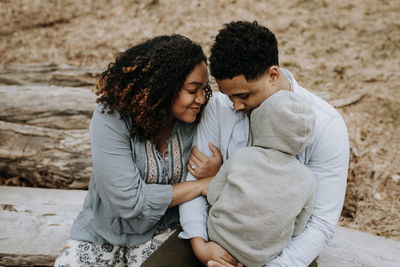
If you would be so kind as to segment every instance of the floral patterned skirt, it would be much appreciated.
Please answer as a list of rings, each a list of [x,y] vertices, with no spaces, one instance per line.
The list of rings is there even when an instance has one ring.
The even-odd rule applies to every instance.
[[[68,240],[66,245],[56,260],[54,266],[59,267],[75,267],[89,266],[94,267],[107,266],[114,267],[125,266],[134,267],[139,266],[157,249],[176,231],[174,230],[168,230],[155,236],[150,240],[143,244],[132,247],[111,245],[106,243],[101,245],[85,241],[71,240],[73,239]]]

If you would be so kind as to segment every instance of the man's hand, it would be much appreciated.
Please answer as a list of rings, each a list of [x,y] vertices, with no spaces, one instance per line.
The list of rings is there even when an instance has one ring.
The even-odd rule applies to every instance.
[[[224,264],[216,262],[217,261],[210,261],[207,263],[207,267],[242,267],[244,266],[240,263],[236,264],[238,265],[233,265],[228,263],[224,263]]]
[[[212,267],[212,266],[217,267],[240,267],[244,266],[240,263],[223,248],[217,243],[212,241],[208,242],[201,238],[197,237],[198,238],[192,238],[191,241],[192,248],[194,252],[197,257],[205,266]]]
[[[212,153],[212,157],[208,157],[197,148],[196,146],[192,148],[191,154],[188,163],[187,167],[189,171],[194,177],[198,179],[215,176],[219,169],[222,164],[222,157],[220,152],[217,147],[215,147],[212,143],[208,143],[210,149]]]

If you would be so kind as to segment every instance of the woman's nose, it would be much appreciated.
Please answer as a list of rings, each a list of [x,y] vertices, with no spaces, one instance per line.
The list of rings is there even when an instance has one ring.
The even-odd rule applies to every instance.
[[[195,101],[196,103],[200,104],[204,104],[205,102],[205,94],[204,90],[199,90],[199,91],[196,96]]]

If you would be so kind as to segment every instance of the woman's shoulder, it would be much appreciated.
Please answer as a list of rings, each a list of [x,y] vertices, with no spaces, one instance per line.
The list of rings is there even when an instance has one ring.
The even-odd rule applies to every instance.
[[[180,133],[180,135],[184,138],[188,137],[192,137],[196,131],[197,127],[197,124],[195,123],[187,123],[180,121],[178,121],[177,129]]]
[[[117,108],[115,108],[111,110],[111,108],[101,103],[99,103],[94,110],[93,116],[99,116],[107,120],[124,120],[119,111]]]
[[[106,105],[105,105],[102,103],[98,103],[94,110],[94,114],[107,117],[115,117],[113,116],[118,115],[120,118],[119,111],[116,109],[114,109],[110,114],[111,109]]]
[[[91,126],[101,124],[111,128],[117,131],[119,129],[125,132],[127,131],[129,132],[130,125],[129,124],[129,120],[125,119],[122,117],[117,109],[113,109],[111,113],[111,109],[109,107],[105,106],[101,103],[96,106],[96,107],[93,113],[92,120],[91,124],[93,125]]]

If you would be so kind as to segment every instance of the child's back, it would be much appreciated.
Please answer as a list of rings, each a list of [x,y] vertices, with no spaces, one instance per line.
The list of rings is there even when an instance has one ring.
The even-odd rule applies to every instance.
[[[281,90],[270,97],[251,113],[251,123],[253,138],[253,146],[239,150],[225,163],[211,184],[207,197],[212,207],[209,214],[208,229],[210,239],[216,241],[241,262],[247,266],[260,266],[268,262],[278,255],[282,249],[286,247],[291,238],[303,230],[311,214],[315,184],[312,172],[295,158],[297,154],[313,141],[315,115],[311,107],[303,98],[285,90]]]

